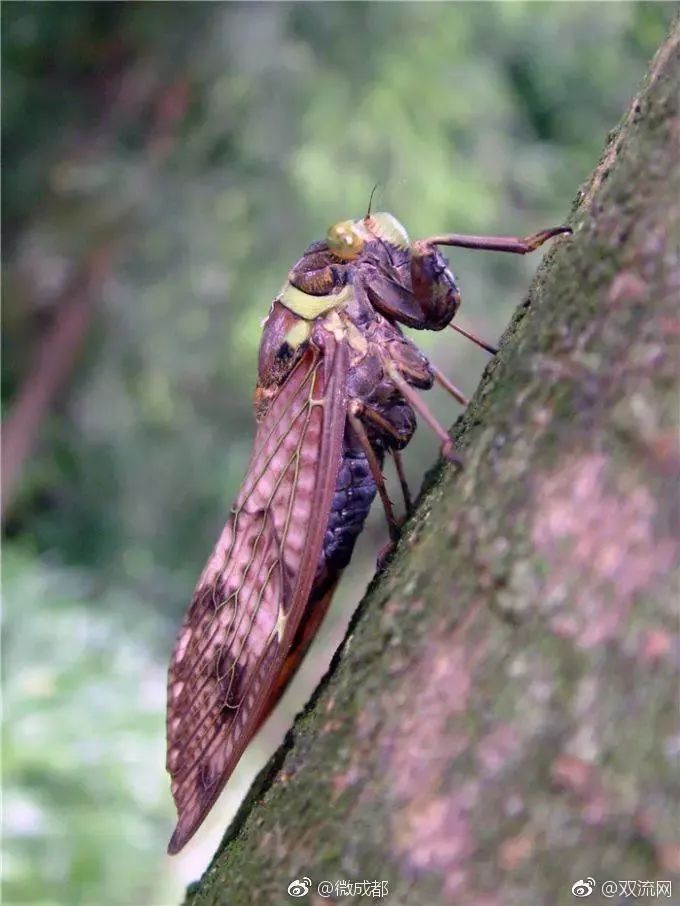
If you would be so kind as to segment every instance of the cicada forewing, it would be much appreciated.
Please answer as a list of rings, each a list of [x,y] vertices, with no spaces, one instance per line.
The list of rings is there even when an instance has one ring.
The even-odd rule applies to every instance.
[[[177,853],[192,836],[216,800],[244,750],[278,696],[281,675],[308,601],[321,552],[339,465],[347,405],[346,395],[348,350],[326,333],[322,350],[311,345],[289,375],[258,428],[248,471],[230,518],[197,584],[192,602],[177,639],[169,672],[167,732],[168,740],[168,767],[179,820],[168,850]]]

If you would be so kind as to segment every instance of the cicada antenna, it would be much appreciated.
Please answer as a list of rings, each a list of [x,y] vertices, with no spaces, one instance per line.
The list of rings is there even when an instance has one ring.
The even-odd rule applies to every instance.
[[[369,200],[367,212],[364,219],[368,219],[371,214],[372,203],[375,192],[379,184],[376,183],[373,188],[370,195]]]

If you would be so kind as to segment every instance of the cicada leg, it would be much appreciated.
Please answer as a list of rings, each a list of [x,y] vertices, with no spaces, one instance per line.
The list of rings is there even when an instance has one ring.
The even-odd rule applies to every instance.
[[[405,380],[397,367],[390,363],[386,367],[387,372],[405,400],[411,405],[432,430],[441,442],[441,451],[443,456],[451,462],[461,465],[461,461],[453,449],[453,442],[449,434],[436,418],[417,392]]]
[[[436,260],[436,246],[445,245],[473,249],[504,252],[518,254],[528,254],[538,249],[548,240],[558,235],[572,233],[571,227],[563,226],[541,230],[524,238],[500,236],[482,236],[452,233],[432,236],[412,243],[411,273],[414,292],[421,306],[430,313],[429,317],[435,317],[435,313],[441,305],[437,300],[437,292],[441,293],[438,283],[439,276],[433,268],[433,264]],[[453,329],[493,355],[498,352],[498,348],[456,324],[451,316],[447,323]],[[449,301],[449,305],[455,304],[454,315],[460,303],[459,294],[456,305],[453,296]]]
[[[402,436],[396,431],[392,424],[379,413],[357,400],[353,400],[351,406],[356,416],[366,421],[370,421],[384,433],[392,436],[397,444],[402,445],[404,440]],[[393,458],[404,501],[407,516],[412,512],[412,496],[408,487],[399,448],[392,448],[390,452]],[[400,525],[398,519],[396,525]]]
[[[492,355],[496,355],[500,351],[498,347],[493,345],[487,341],[481,339],[470,331],[463,328],[454,322],[450,322],[449,326],[454,330],[462,335]]]
[[[440,369],[430,362],[430,367],[434,376],[436,381],[454,397],[460,404],[466,407],[469,403],[469,399],[462,393],[462,391],[447,378]]]
[[[410,261],[411,291],[417,310],[422,314],[422,329],[441,330],[451,322],[460,306],[461,296],[452,273],[448,268],[445,260],[439,253],[435,245],[426,240],[417,240],[410,245]]]
[[[551,238],[561,234],[572,234],[572,229],[566,225],[542,230],[523,238],[502,236],[483,236],[453,233],[438,235],[415,241],[414,245],[423,247],[445,245],[472,249],[507,252],[517,254],[525,254],[535,251]]]
[[[412,496],[407,482],[401,455],[399,450],[393,448],[392,455],[402,492],[406,513],[409,517],[413,510]]]
[[[378,412],[367,406],[359,400],[352,400],[350,406],[350,410],[363,419],[371,422],[384,433],[390,435],[398,446],[404,446],[404,439],[389,421]]]
[[[372,412],[360,400],[351,400],[348,409],[348,419],[353,430],[366,455],[367,461],[377,488],[384,509],[390,538],[393,545],[399,539],[399,523],[395,516],[392,503],[389,497],[381,467],[360,416],[367,415]],[[380,419],[382,428],[389,424],[384,419]],[[389,426],[390,432],[395,430]]]

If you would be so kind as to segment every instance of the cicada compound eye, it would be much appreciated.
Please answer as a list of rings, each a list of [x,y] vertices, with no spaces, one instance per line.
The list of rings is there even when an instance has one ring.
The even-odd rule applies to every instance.
[[[338,257],[345,260],[351,260],[357,257],[362,251],[364,240],[360,232],[356,222],[349,220],[337,223],[329,228],[327,234],[327,242],[330,250]]]

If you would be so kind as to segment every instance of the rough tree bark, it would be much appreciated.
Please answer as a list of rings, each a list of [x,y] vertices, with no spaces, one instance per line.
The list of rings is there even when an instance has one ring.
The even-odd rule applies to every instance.
[[[393,904],[573,904],[572,883],[593,876],[599,885],[587,902],[613,902],[597,891],[602,880],[668,880],[680,867],[677,818],[678,793],[670,765],[680,746],[674,722],[678,672],[677,593],[671,574],[679,553],[677,412],[680,272],[680,30],[675,26],[573,211],[574,238],[562,240],[547,255],[528,299],[520,307],[469,408],[453,429],[466,468],[437,467],[388,571],[371,586],[326,679],[252,790],[202,881],[187,896],[191,904],[294,903],[285,891],[293,877],[309,876],[314,883],[302,902],[327,903],[315,890],[318,880],[385,879]]]

